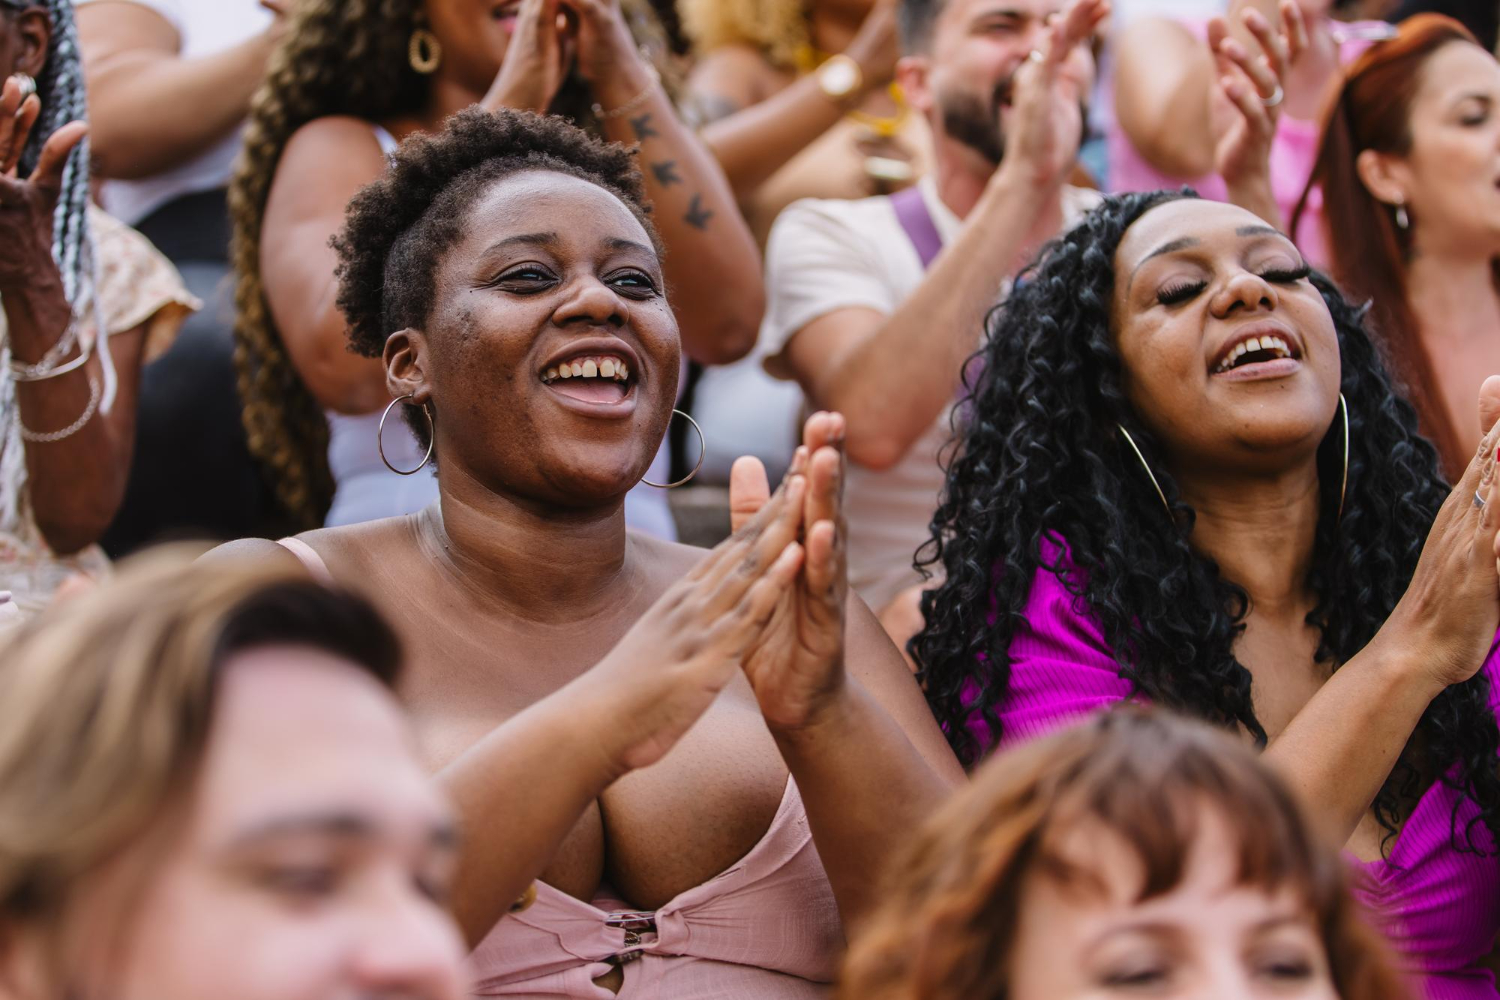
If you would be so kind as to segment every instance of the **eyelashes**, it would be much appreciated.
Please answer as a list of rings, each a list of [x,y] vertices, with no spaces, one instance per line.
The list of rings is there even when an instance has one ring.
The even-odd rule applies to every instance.
[[[1156,295],[1157,300],[1161,305],[1168,306],[1184,303],[1195,297],[1207,287],[1207,281],[1184,281],[1166,286],[1159,290]],[[1292,284],[1310,277],[1311,269],[1306,263],[1294,268],[1272,268],[1259,273],[1259,277],[1266,281],[1277,284]]]
[[[487,283],[482,287],[501,288],[515,294],[528,295],[538,293],[556,286],[560,280],[548,270],[531,265],[509,270]],[[656,296],[659,292],[654,280],[644,272],[631,269],[607,275],[603,280],[609,287],[628,298],[643,299]]]

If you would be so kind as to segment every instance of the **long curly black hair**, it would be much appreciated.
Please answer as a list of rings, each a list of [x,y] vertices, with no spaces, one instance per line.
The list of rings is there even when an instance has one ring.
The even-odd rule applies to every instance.
[[[1116,656],[1120,674],[1144,697],[1225,727],[1241,727],[1263,745],[1267,738],[1253,705],[1251,675],[1233,654],[1249,610],[1248,595],[1188,542],[1194,517],[1163,462],[1160,444],[1133,413],[1123,390],[1121,364],[1108,326],[1115,252],[1127,228],[1149,209],[1192,193],[1161,192],[1110,197],[1076,228],[1048,246],[1003,307],[992,310],[955,419],[956,449],[948,464],[946,487],[917,564],[927,570],[940,563],[945,579],[922,600],[926,626],[911,642],[930,704],[960,760],[972,766],[984,752],[966,722],[979,715],[999,739],[998,709],[1010,685],[1008,650],[1042,559],[1039,542],[1046,534],[1065,541],[1077,573],[1062,574],[1062,557],[1048,565],[1087,606]],[[1448,491],[1434,448],[1418,434],[1415,412],[1394,386],[1357,310],[1324,276],[1312,275],[1337,328],[1350,433],[1347,499],[1339,519],[1339,490],[1324,490],[1309,582],[1318,600],[1306,621],[1319,631],[1318,661],[1342,664],[1369,643],[1407,588],[1433,520]],[[1488,681],[1480,675],[1446,690],[1430,704],[1374,805],[1388,841],[1428,781],[1447,780],[1480,807],[1478,817],[1453,833],[1465,849],[1489,853],[1500,840],[1500,731],[1488,707]],[[1317,451],[1319,474],[1324,483],[1339,483],[1344,453],[1338,420]],[[1174,511],[1174,524],[1168,525],[1157,494],[1115,428],[1121,424],[1135,438]],[[1493,835],[1488,846],[1477,836],[1485,826]]]

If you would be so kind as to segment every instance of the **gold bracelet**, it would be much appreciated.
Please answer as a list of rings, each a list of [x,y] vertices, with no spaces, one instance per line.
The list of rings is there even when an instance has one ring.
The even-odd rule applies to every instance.
[[[600,120],[608,120],[628,115],[646,102],[660,82],[660,73],[652,63],[644,63],[652,78],[641,92],[624,104],[611,110],[605,110],[601,104],[595,101],[592,105],[593,114]]]

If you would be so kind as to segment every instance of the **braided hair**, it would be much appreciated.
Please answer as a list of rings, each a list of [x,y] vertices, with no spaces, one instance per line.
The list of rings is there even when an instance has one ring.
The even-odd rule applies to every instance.
[[[50,19],[50,39],[42,74],[36,82],[41,111],[19,159],[18,176],[30,176],[37,167],[45,142],[63,125],[86,118],[86,93],[79,45],[71,0],[38,0]],[[74,148],[64,166],[61,189],[53,218],[53,255],[62,278],[65,295],[77,316],[89,311],[100,324],[105,316],[98,303],[95,281],[97,271],[96,250],[88,217],[90,198],[89,143],[86,135]],[[24,455],[16,409],[14,381],[7,375],[0,377],[0,524],[14,524],[17,516]],[[100,352],[105,377],[103,411],[112,404],[115,387],[114,369],[109,360],[107,335],[101,325],[94,347]]]
[[[926,625],[910,644],[934,713],[962,762],[972,766],[984,750],[967,724],[981,717],[999,739],[998,710],[1010,692],[1010,643],[1022,623],[1033,579],[1040,570],[1055,571],[1100,625],[1123,678],[1149,700],[1267,741],[1253,704],[1251,675],[1233,651],[1250,610],[1248,595],[1190,544],[1192,516],[1162,458],[1164,447],[1133,413],[1122,384],[1122,369],[1108,323],[1115,252],[1127,228],[1147,210],[1185,195],[1159,192],[1109,197],[1075,229],[1050,245],[1001,309],[993,310],[966,400],[944,492],[919,561],[924,568],[941,564],[946,579],[922,600]],[[1313,274],[1337,332],[1349,426],[1348,488],[1341,519],[1338,489],[1323,491],[1308,583],[1318,601],[1306,620],[1319,634],[1317,661],[1343,664],[1370,642],[1408,586],[1435,515],[1449,493],[1433,447],[1418,433],[1415,413],[1393,384],[1356,310],[1324,276]],[[1481,674],[1443,691],[1428,707],[1373,806],[1384,831],[1392,835],[1427,781],[1446,781],[1478,807],[1472,823],[1455,819],[1454,842],[1481,851],[1483,826],[1500,838],[1500,731],[1488,706],[1489,681]],[[1340,483],[1344,457],[1341,428],[1326,435],[1316,455],[1321,482]],[[1157,495],[1115,427],[1128,428],[1177,517],[1168,526]],[[1045,535],[1064,541],[1076,572],[1040,552]]]
[[[328,427],[324,413],[294,368],[267,305],[260,267],[263,215],[279,159],[292,134],[313,119],[342,114],[373,122],[421,113],[429,101],[431,79],[410,68],[408,46],[412,32],[423,23],[424,0],[304,0],[296,6],[285,38],[271,60],[267,79],[254,99],[241,155],[228,196],[234,232],[232,257],[237,277],[236,297],[235,358],[249,447],[273,484],[278,502],[294,526],[304,530],[321,526],[335,489],[327,461]],[[633,34],[649,58],[665,62],[671,54],[659,21],[645,0],[626,0],[624,7]],[[589,122],[592,99],[582,81],[573,76],[555,99],[552,111]]]

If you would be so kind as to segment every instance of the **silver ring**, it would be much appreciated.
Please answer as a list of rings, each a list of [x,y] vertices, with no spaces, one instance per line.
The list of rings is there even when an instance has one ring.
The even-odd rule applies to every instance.
[[[34,78],[26,74],[22,74],[18,73],[12,78],[16,79],[20,90],[22,104],[31,96],[37,94],[37,85]]]
[[[1481,495],[1477,489],[1474,494],[1473,505],[1476,508],[1483,508],[1487,502]]]
[[[1273,94],[1270,98],[1262,98],[1260,102],[1268,109],[1274,108],[1281,104],[1285,96],[1283,87],[1278,83]]]

